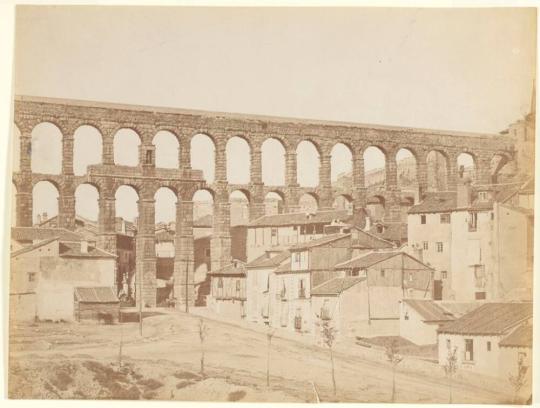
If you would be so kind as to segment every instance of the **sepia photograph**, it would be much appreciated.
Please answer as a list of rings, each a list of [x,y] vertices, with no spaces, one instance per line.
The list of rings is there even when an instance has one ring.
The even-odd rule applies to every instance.
[[[5,259],[6,397],[12,400],[131,400],[299,403],[530,404],[536,402],[533,377],[533,294],[537,9],[533,7],[460,8],[376,7],[202,7],[175,5],[15,5],[9,127],[6,131]]]

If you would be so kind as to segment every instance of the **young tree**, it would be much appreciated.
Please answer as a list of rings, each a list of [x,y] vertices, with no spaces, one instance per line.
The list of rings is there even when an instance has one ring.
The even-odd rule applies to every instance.
[[[329,348],[329,351],[331,363],[331,371],[332,379],[333,391],[334,397],[337,393],[335,374],[334,362],[333,355],[333,346],[335,342],[337,330],[333,327],[330,319],[324,319],[321,315],[320,320],[321,320],[319,324],[321,328],[322,339],[324,344]]]
[[[208,327],[202,318],[199,319],[198,329],[201,346],[200,372],[203,378],[205,374],[204,371],[205,355],[205,351],[204,344],[208,334],[209,329]]]
[[[386,354],[387,360],[391,363],[392,367],[392,394],[391,401],[395,403],[395,376],[397,365],[403,360],[402,356],[398,354],[398,345],[396,340],[394,340],[386,346]]]
[[[509,381],[513,388],[514,393],[513,398],[513,403],[517,403],[518,397],[519,392],[524,385],[526,384],[527,380],[526,376],[528,369],[524,364],[523,359],[523,355],[518,355],[517,367],[517,371],[516,375],[509,373]]]
[[[449,391],[449,403],[452,404],[452,378],[455,373],[457,369],[457,347],[452,348],[449,346],[446,364],[443,366],[446,375],[448,379]]]
[[[267,371],[266,382],[268,387],[270,384],[270,362],[271,342],[272,338],[274,334],[274,330],[272,330],[269,326],[267,334]]]

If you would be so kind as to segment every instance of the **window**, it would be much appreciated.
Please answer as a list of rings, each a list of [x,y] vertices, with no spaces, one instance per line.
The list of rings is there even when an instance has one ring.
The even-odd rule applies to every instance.
[[[478,193],[478,196],[479,200],[486,200],[487,198],[487,193],[484,191],[482,191]]]
[[[411,282],[413,281],[413,276],[411,272],[409,272],[408,278],[410,283]]]
[[[409,320],[409,318],[408,311],[406,311],[404,316],[404,320]]]
[[[437,242],[437,252],[443,252],[443,242]]]
[[[351,272],[350,276],[359,276],[359,268],[353,268]]]
[[[478,300],[485,300],[486,298],[486,292],[475,292],[475,299]]]
[[[491,212],[490,214],[491,220],[494,220],[494,212]]]
[[[384,232],[383,230],[383,226],[381,225],[377,225],[377,231],[378,233],[382,233]]]
[[[380,275],[383,279],[385,276],[385,271],[383,268],[380,272]]]
[[[441,279],[447,279],[447,271],[441,271]]]
[[[236,291],[239,292],[240,290],[240,280],[237,279],[236,282]]]
[[[300,280],[299,293],[299,298],[304,298],[306,297],[304,284],[304,280],[302,279]]]
[[[323,234],[324,231],[323,224],[317,224],[315,227],[315,233],[318,234]]]
[[[36,273],[34,272],[29,272],[28,275],[28,282],[33,282],[35,281]]]
[[[294,261],[297,263],[299,263],[301,259],[301,255],[300,252],[295,252],[294,255]]]
[[[271,234],[272,238],[275,237],[277,237],[277,228],[271,228]]]
[[[223,278],[220,277],[218,280],[218,285],[217,283],[218,288],[223,288]]]
[[[488,352],[491,351],[491,342],[489,341],[487,341],[487,350]]]
[[[423,250],[427,250],[429,249],[429,245],[427,241],[424,241],[423,244]]]
[[[474,361],[474,360],[473,339],[465,339],[465,356],[464,360],[467,361]]]
[[[446,343],[447,349],[451,349],[451,341],[450,339],[446,339]]]
[[[469,220],[468,225],[470,233],[471,232],[473,232],[477,230],[477,213],[475,212],[470,212],[469,215]]]
[[[449,224],[450,222],[450,214],[444,213],[446,214],[440,214],[440,223],[443,224]]]

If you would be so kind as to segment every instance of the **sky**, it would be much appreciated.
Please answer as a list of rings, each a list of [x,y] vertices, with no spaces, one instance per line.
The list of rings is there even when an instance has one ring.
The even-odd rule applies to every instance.
[[[14,86],[16,94],[232,112],[466,131],[497,133],[529,111],[535,68],[536,48],[536,19],[534,9],[376,9],[214,8],[19,6],[16,15],[15,75]],[[318,166],[312,145],[298,150],[298,181],[305,186],[317,184]],[[192,166],[203,170],[210,179],[213,171],[212,147],[202,136],[192,144]],[[283,174],[274,167],[283,157],[279,144],[269,142],[265,149],[270,153],[262,162],[267,184],[278,184]],[[99,162],[99,136],[93,135],[91,129],[82,129],[79,151],[92,162]],[[132,162],[136,138],[126,133],[118,136],[116,160]],[[349,152],[338,148],[333,157],[333,180],[339,173],[350,170]],[[178,164],[177,147],[172,139],[162,135],[159,139],[166,157],[163,163]],[[229,160],[228,175],[240,180],[247,175],[245,160]],[[55,144],[47,140],[41,143],[45,164],[53,161]],[[247,146],[236,141],[226,149],[233,158],[244,157]],[[385,160],[375,154],[366,157],[366,170],[382,166]],[[54,212],[54,196],[43,193],[42,207]],[[94,211],[89,204],[83,211],[88,216]],[[158,214],[165,214],[166,210],[158,205]],[[133,218],[133,208],[124,215]]]

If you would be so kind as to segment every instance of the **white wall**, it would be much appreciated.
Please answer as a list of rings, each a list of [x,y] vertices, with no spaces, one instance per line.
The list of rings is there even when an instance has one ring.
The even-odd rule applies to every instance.
[[[506,378],[506,373],[502,373],[499,365],[500,355],[499,342],[503,336],[483,336],[461,335],[443,333],[438,335],[438,346],[439,364],[444,366],[446,364],[448,355],[447,340],[450,340],[450,345],[452,348],[457,347],[457,351],[458,367],[461,369],[479,373],[491,376],[501,376]],[[473,347],[474,361],[470,362],[464,361],[465,355],[465,339],[473,339]],[[491,351],[487,351],[487,342],[491,342]]]
[[[423,322],[422,316],[413,308],[408,305],[404,302],[401,303],[400,326],[400,336],[405,338],[418,345],[437,344],[437,329],[439,325],[431,323],[430,324]],[[408,316],[408,320],[406,320],[405,316]]]
[[[269,300],[267,291],[269,283],[268,281],[271,268],[263,268],[259,269],[247,269],[247,301],[246,305],[247,319],[253,322],[260,322],[264,321],[263,315],[268,313],[268,302]]]

